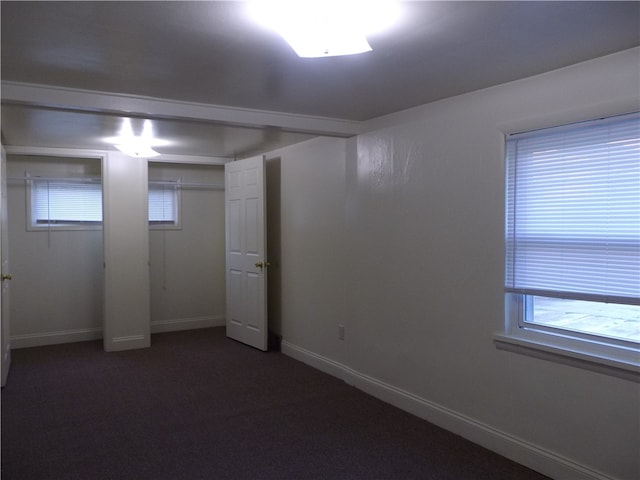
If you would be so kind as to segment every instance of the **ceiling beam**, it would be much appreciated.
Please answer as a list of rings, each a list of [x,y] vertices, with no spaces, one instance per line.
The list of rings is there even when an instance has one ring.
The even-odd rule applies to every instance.
[[[44,156],[49,157],[58,157],[101,158],[118,151],[110,150],[102,150],[75,148],[20,146],[7,145],[2,147],[7,154],[14,155]],[[180,155],[170,154],[162,154],[147,160],[151,163],[177,163],[203,165],[223,165],[235,159],[233,157]]]
[[[2,102],[44,107],[156,118],[193,120],[248,127],[274,127],[293,132],[342,137],[350,137],[363,132],[363,122],[331,118],[232,107],[128,95],[14,82],[2,82],[1,95]]]

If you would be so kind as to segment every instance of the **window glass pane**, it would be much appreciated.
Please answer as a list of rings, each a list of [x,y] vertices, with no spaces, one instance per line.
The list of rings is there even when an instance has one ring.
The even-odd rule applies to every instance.
[[[177,223],[177,185],[167,184],[159,184],[149,183],[149,221],[152,223],[169,224],[173,224]]]
[[[32,225],[98,223],[102,222],[102,190],[100,182],[82,181],[46,180],[32,180],[31,193]]]
[[[88,180],[44,180],[32,179],[31,184],[31,226],[56,226],[91,224],[98,224],[102,222],[102,187],[100,182]],[[176,225],[178,220],[178,188],[177,184],[164,184],[149,185],[149,223]]]
[[[610,304],[606,303],[532,296],[532,308],[527,309],[526,322],[564,330],[578,331],[587,334],[602,336],[639,343],[640,341],[640,306],[630,305]]]

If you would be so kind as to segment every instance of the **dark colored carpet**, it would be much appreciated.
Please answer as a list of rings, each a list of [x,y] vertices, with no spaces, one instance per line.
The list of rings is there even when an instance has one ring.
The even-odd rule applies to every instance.
[[[473,479],[510,480],[547,478],[369,396],[340,381],[281,354],[260,352],[227,339],[222,327],[153,335],[151,349],[104,353],[100,342],[88,342],[15,350],[7,386],[2,391],[2,480],[203,479]]]

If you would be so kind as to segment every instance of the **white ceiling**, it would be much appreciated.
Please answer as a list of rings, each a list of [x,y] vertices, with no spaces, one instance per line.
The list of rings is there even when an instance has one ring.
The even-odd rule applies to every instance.
[[[640,45],[640,2],[582,2],[402,1],[402,20],[391,30],[368,38],[374,51],[359,56],[301,59],[275,34],[251,22],[244,2],[225,1],[135,2],[1,2],[2,135],[4,144],[55,147],[108,148],[101,139],[117,134],[122,117],[153,118],[156,134],[173,142],[161,153],[225,157],[242,156],[295,143],[321,133],[348,137],[359,130],[360,122],[417,105],[522,78]]]

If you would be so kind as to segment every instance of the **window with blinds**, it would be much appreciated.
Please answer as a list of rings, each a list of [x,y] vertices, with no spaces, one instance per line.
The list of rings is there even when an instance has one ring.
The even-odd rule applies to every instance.
[[[153,226],[179,226],[179,182],[175,181],[150,181],[148,189],[149,203],[148,201],[149,217],[149,223]]]
[[[525,323],[638,342],[640,337],[640,117],[637,113],[584,123],[508,136],[506,144],[507,187],[505,289],[508,294],[523,295],[525,311],[521,317]]]
[[[99,226],[102,222],[102,187],[99,180],[91,179],[44,179],[34,178],[30,181],[30,207],[31,219],[30,223],[32,227],[74,227]]]
[[[29,224],[31,229],[48,228],[73,229],[83,229],[100,227],[102,223],[102,186],[100,180],[91,178],[65,179],[46,179],[34,177],[28,181],[30,186],[29,205],[28,210],[30,214]],[[155,228],[172,227],[179,228],[179,182],[149,182],[148,194],[149,224]]]

